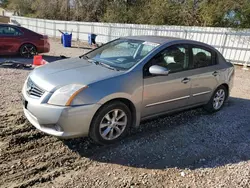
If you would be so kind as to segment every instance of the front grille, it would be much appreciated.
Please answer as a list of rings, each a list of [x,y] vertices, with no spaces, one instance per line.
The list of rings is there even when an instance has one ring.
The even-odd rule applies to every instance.
[[[27,84],[26,91],[28,95],[40,98],[44,93],[45,91],[39,87],[29,78],[27,82]]]

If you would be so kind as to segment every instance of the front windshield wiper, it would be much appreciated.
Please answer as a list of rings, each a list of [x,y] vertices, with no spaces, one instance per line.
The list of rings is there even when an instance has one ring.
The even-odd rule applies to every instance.
[[[88,60],[90,58],[86,55],[82,55],[78,57],[81,59],[82,58]]]
[[[89,57],[85,54],[79,56],[80,59],[83,58],[89,59]]]
[[[97,65],[102,65],[102,66],[107,68],[113,70],[119,71],[120,70],[116,68],[104,63],[94,60],[92,61]]]
[[[90,63],[94,63],[97,64],[93,61],[95,60],[90,59],[87,55],[83,55],[78,57],[81,59],[82,58],[86,60]]]
[[[97,65],[102,65],[102,66],[110,69],[113,70],[119,71],[120,70],[116,68],[104,63],[98,61],[93,59],[91,59],[86,55],[81,55],[83,56],[79,56],[79,58],[83,58],[87,60],[88,62],[93,63]]]

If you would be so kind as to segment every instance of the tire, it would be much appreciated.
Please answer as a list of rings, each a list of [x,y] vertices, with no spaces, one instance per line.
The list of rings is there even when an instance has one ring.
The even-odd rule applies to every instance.
[[[99,144],[104,145],[112,144],[120,140],[127,134],[132,122],[132,115],[130,109],[124,103],[117,101],[115,101],[107,104],[100,108],[94,117],[91,124],[89,136],[95,142]],[[119,128],[120,132],[118,130]]]
[[[220,86],[216,89],[208,103],[204,106],[204,108],[207,112],[212,113],[216,112],[220,110],[221,110],[221,107],[222,109],[228,96],[228,92],[225,86],[222,85]],[[218,102],[217,105],[218,104],[216,107],[216,101]],[[222,95],[219,95],[220,94]],[[222,97],[219,97],[220,96]]]
[[[23,44],[20,48],[19,52],[21,56],[27,58],[31,58],[35,55],[37,54],[37,48],[32,44]]]

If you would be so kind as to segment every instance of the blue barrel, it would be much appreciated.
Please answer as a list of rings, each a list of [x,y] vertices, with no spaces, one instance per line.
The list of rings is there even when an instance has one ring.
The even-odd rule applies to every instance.
[[[88,44],[91,45],[94,43],[95,44],[96,43],[95,40],[97,35],[93,34],[88,34]]]
[[[64,33],[62,36],[63,46],[66,47],[71,47],[72,38],[72,34]]]

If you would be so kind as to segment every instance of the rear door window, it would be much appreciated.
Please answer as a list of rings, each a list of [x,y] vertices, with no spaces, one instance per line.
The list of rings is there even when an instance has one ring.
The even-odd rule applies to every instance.
[[[209,66],[214,65],[214,58],[213,58],[214,56],[212,52],[202,48],[197,47],[193,47],[192,50],[192,63],[190,68],[200,68]]]

